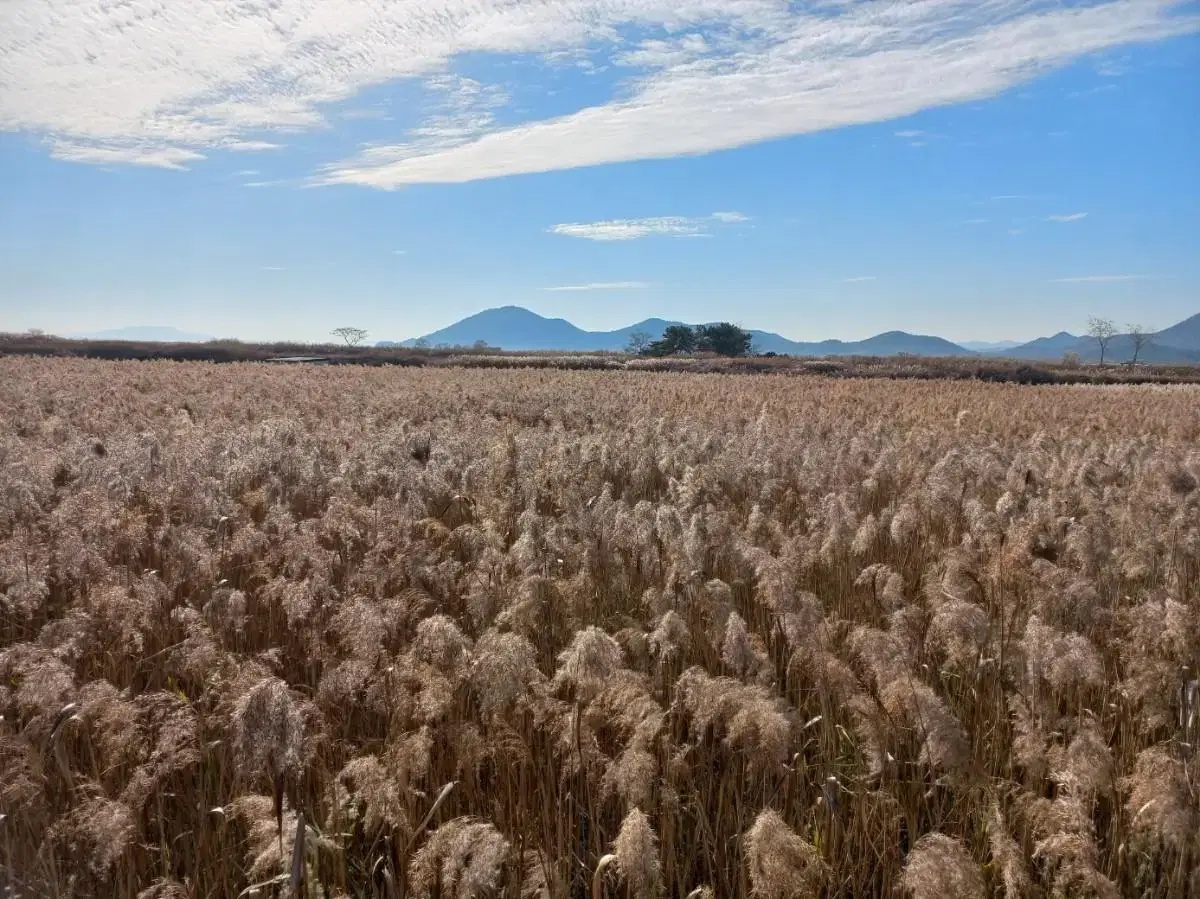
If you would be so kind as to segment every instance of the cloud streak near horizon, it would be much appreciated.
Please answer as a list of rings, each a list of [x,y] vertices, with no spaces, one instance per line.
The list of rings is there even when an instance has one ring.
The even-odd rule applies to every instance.
[[[109,4],[54,0],[8,0],[0,5],[0,129],[37,135],[55,158],[82,163],[185,169],[218,152],[272,152],[357,111],[343,106],[367,89],[397,82],[415,82],[434,100],[423,119],[405,130],[395,125],[392,136],[352,156],[325,163],[311,182],[391,189],[410,184],[460,182],[636,160],[695,155],[855,124],[898,119],[924,109],[985,98],[1101,50],[1200,30],[1200,19],[1184,0],[1083,0],[1068,7],[1051,0],[936,0],[858,4],[820,0],[802,4],[773,0],[525,0],[442,0],[437,4],[355,0],[138,0]],[[513,102],[505,86],[469,79],[455,69],[462,58],[550,60],[574,53],[592,54],[619,75],[609,99],[541,119]]]
[[[1107,275],[1094,275],[1065,277],[1053,279],[1053,283],[1084,284],[1092,284],[1115,283],[1136,281],[1153,280],[1155,276],[1139,274],[1111,274]]]
[[[652,286],[649,282],[635,281],[616,281],[614,282],[595,282],[583,284],[546,287],[542,289],[549,292],[579,292],[625,290],[636,290],[647,289]]]

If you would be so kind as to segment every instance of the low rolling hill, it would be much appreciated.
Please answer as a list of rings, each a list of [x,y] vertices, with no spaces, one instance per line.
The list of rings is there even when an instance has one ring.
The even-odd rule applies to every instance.
[[[516,351],[619,351],[627,348],[632,333],[641,332],[653,339],[659,339],[667,326],[680,323],[653,317],[614,331],[586,331],[561,318],[546,318],[522,307],[506,306],[483,311],[422,337],[400,343],[380,342],[379,346],[471,346],[481,341],[494,348]],[[926,356],[971,356],[972,352],[939,337],[892,331],[859,341],[830,340],[818,342],[797,342],[772,332],[750,329],[757,352],[812,356],[846,356],[855,355],[888,356],[903,354]]]

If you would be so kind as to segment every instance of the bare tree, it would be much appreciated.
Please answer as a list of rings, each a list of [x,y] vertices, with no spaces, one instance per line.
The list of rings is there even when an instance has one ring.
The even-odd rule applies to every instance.
[[[359,328],[349,327],[341,327],[334,329],[330,334],[344,341],[348,347],[352,347],[357,346],[363,342],[368,335],[367,331]]]
[[[630,333],[626,349],[628,353],[638,355],[643,353],[653,340],[652,335],[647,332],[641,330],[637,330]]]
[[[1130,324],[1126,326],[1132,347],[1133,352],[1131,360],[1131,365],[1136,365],[1140,354],[1150,343],[1151,337],[1140,324]]]
[[[1088,323],[1087,335],[1098,342],[1100,353],[1099,363],[1103,366],[1108,347],[1117,334],[1116,326],[1111,320],[1097,317],[1090,317]]]

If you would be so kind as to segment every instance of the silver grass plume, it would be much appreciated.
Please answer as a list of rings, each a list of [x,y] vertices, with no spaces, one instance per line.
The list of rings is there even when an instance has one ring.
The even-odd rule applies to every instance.
[[[286,683],[275,677],[267,677],[261,680],[239,699],[233,713],[235,755],[244,773],[252,775],[263,771],[277,777],[300,765],[302,756],[304,736],[304,722]]]
[[[902,887],[915,899],[986,899],[987,892],[980,868],[960,842],[944,834],[935,832],[927,834],[919,839],[909,854],[901,880]]]
[[[1172,757],[1167,748],[1156,746],[1144,750],[1138,755],[1133,773],[1122,782],[1129,794],[1125,805],[1134,830],[1141,835],[1155,835],[1182,852],[1190,845],[1197,846],[1200,842],[1200,810],[1196,798],[1194,780],[1189,784],[1188,770],[1184,763]]]
[[[478,642],[470,678],[484,712],[489,715],[504,712],[525,693],[532,684],[543,679],[536,662],[536,650],[529,640],[515,633],[501,633],[493,630],[484,634]]]
[[[628,888],[632,899],[653,899],[660,894],[662,888],[660,863],[656,837],[644,813],[635,807],[626,815],[613,845],[618,872]]]
[[[565,684],[574,688],[576,695],[585,702],[601,691],[610,677],[620,668],[622,660],[621,649],[616,640],[598,627],[591,626],[575,633],[570,646],[559,655],[560,666],[555,676],[555,685]]]
[[[419,899],[427,899],[435,895],[443,899],[473,899],[493,893],[498,886],[501,870],[509,853],[509,843],[490,822],[461,817],[447,822],[436,829],[411,861],[408,873],[413,895]]]
[[[744,677],[756,662],[755,655],[751,645],[749,632],[745,620],[735,611],[730,613],[726,623],[725,634],[722,647],[722,662],[739,678]]]
[[[1010,835],[1003,815],[997,805],[992,805],[987,823],[987,830],[993,863],[999,871],[1004,886],[1006,899],[1022,899],[1029,894],[1030,882],[1029,873],[1021,847]]]
[[[828,875],[829,869],[817,848],[790,829],[778,813],[770,808],[759,813],[754,823],[745,836],[745,857],[753,895],[762,899],[806,899],[817,897]]]

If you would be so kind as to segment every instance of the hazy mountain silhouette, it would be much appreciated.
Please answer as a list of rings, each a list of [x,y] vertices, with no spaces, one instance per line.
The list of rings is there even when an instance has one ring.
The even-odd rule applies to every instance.
[[[399,345],[412,346],[420,341],[431,346],[471,346],[480,340],[495,348],[510,350],[618,351],[627,348],[632,333],[641,332],[656,340],[670,324],[682,324],[653,317],[614,331],[586,331],[561,318],[546,318],[521,307],[507,306],[483,311],[417,339],[405,341]],[[935,336],[915,335],[899,331],[891,331],[860,341],[829,340],[815,343],[793,341],[775,333],[750,329],[757,352],[818,356],[837,355],[894,355],[904,353],[929,356],[974,355],[959,345]],[[379,346],[397,345],[386,341]]]
[[[1044,337],[1000,351],[995,355],[1003,355],[1017,358],[1038,359],[1051,359],[1058,360],[1067,352],[1075,351],[1083,338],[1078,335],[1063,331],[1048,337]]]
[[[1153,335],[1151,339],[1152,344],[1156,344],[1167,347],[1173,347],[1185,350],[1200,351],[1200,312],[1182,321]]]
[[[106,340],[173,343],[171,342],[200,343],[218,339],[211,335],[181,331],[177,328],[164,326],[132,326],[123,328],[75,334],[70,336],[76,339],[91,340]]]
[[[1139,361],[1158,363],[1185,363],[1200,362],[1200,314],[1196,314],[1172,326],[1149,335],[1147,344],[1138,353]],[[1099,359],[1099,345],[1094,338],[1061,332],[1051,337],[1041,338],[996,354],[1016,358],[1047,360],[1060,360],[1066,353],[1076,353],[1083,361],[1095,361]],[[1133,342],[1127,334],[1118,334],[1107,347],[1105,361],[1122,362],[1132,360],[1134,348]]]

